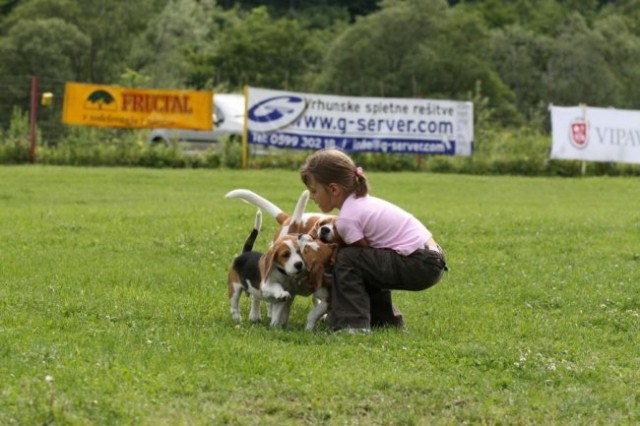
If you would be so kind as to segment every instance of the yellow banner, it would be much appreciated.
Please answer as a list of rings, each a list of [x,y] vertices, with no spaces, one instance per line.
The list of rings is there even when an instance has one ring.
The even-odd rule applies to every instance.
[[[67,124],[112,127],[137,128],[181,128],[199,130],[212,130],[212,92],[179,90],[152,90],[127,88],[112,86],[75,83],[66,83],[64,101],[62,121]]]

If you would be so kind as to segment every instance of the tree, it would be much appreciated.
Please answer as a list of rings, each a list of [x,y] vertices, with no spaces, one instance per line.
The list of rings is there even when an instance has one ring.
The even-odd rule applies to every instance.
[[[323,70],[315,89],[324,92],[354,95],[377,96],[409,96],[418,94],[415,89],[415,79],[406,73],[406,66],[418,53],[420,44],[429,39],[435,39],[446,16],[447,4],[444,0],[434,0],[422,1],[416,0],[402,1],[383,1],[381,10],[358,20],[341,34],[330,46],[323,65]]]
[[[84,34],[74,25],[57,18],[20,21],[10,29],[6,37],[0,40],[0,55],[3,59],[0,68],[5,72],[20,75],[36,75],[48,77],[63,81],[68,80],[74,80],[80,74],[90,41],[88,37]]]
[[[609,66],[603,48],[608,42],[596,31],[589,29],[584,18],[577,12],[571,15],[571,19],[563,31],[555,41],[548,64],[548,69],[545,80],[549,102],[561,105],[575,105],[581,103],[603,106],[614,106],[620,104],[623,98],[624,88],[613,69]]]
[[[273,20],[268,14],[266,8],[256,8],[241,19],[231,20],[215,37],[212,55],[206,60],[210,66],[211,76],[215,76],[215,85],[225,84],[236,90],[242,88],[245,84],[276,89],[296,89],[305,76],[320,61],[321,53],[313,42],[310,33],[298,21],[287,19]]]
[[[640,35],[633,32],[633,27],[638,23],[630,21],[623,16],[617,15],[606,15],[595,21],[594,31],[597,35],[598,50],[602,55],[604,61],[620,87],[620,96],[616,100],[615,106],[622,108],[640,109],[640,60]]]
[[[552,39],[538,34],[517,24],[501,29],[495,30],[492,37],[490,50],[494,66],[503,82],[508,86],[515,96],[515,104],[517,108],[524,116],[529,117],[536,114],[540,114],[540,108],[546,109],[548,103],[545,88],[542,82],[546,73],[548,60],[551,53]]]
[[[29,20],[53,18],[58,18],[79,28],[78,24],[82,18],[81,10],[76,1],[72,0],[31,0],[29,1],[23,1],[17,5],[10,15],[8,15],[3,24],[3,30],[8,31],[15,25],[20,22]]]
[[[31,0],[17,5],[5,22],[8,29],[24,21],[45,18],[58,18],[71,25],[75,26],[89,38],[90,42],[86,52],[82,56],[85,61],[81,72],[77,77],[82,81],[101,83],[114,82],[126,68],[125,60],[131,47],[131,41],[140,32],[145,29],[150,18],[161,9],[168,0],[138,0],[134,2],[127,0]]]
[[[482,95],[490,99],[491,107],[500,110],[497,116],[506,121],[517,121],[517,115],[512,105],[513,95],[500,79],[490,61],[486,58],[489,51],[489,32],[480,16],[469,8],[449,8],[445,1],[433,0],[425,1],[415,0],[401,1],[395,0],[383,2],[381,11],[360,19],[343,33],[330,48],[317,89],[324,92],[366,96],[403,97],[420,97],[458,99],[468,99],[479,83],[482,88]]]
[[[16,7],[17,5],[21,0],[0,0],[0,17],[7,15],[10,13],[12,9]]]
[[[146,83],[151,87],[167,87],[182,88],[188,85],[191,68],[190,57],[200,55],[206,48],[214,24],[211,22],[215,11],[215,0],[171,0],[160,13],[150,18],[146,30],[137,37],[133,44],[127,63],[130,67],[143,75],[150,76]]]
[[[0,39],[0,55],[3,59],[0,63],[0,75],[5,74],[20,76],[24,76],[26,81],[31,76],[35,75],[59,82],[74,80],[81,71],[83,62],[90,40],[76,27],[57,18],[47,19],[26,20],[19,22],[11,28],[6,36]],[[14,105],[28,105],[29,93],[29,86],[16,84],[3,87],[3,101],[0,105],[0,118],[7,118]]]

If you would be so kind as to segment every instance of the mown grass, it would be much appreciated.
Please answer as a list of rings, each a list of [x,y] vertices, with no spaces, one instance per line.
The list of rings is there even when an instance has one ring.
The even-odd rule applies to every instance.
[[[640,424],[640,355],[637,342],[640,329],[640,181],[632,178],[586,178],[582,179],[487,177],[417,173],[369,173],[373,193],[398,203],[424,221],[447,251],[451,271],[439,285],[420,293],[396,292],[395,299],[409,323],[406,333],[387,329],[367,336],[303,331],[309,299],[296,299],[289,330],[271,330],[265,325],[234,324],[230,319],[226,287],[228,261],[238,252],[253,222],[254,208],[222,196],[232,188],[249,187],[290,210],[303,187],[294,171],[168,170],[0,166],[0,424],[188,425],[193,424],[327,424],[433,425],[448,424]],[[276,226],[267,219],[257,248],[264,249]],[[249,302],[245,297],[242,304],[246,317]]]

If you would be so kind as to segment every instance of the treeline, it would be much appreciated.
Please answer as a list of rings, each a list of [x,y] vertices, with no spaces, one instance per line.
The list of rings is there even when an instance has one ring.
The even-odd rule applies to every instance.
[[[468,99],[479,95],[485,100],[492,124],[506,126],[528,125],[543,129],[548,120],[548,104],[570,105],[578,103],[640,109],[640,0],[527,0],[507,1],[384,0],[378,3],[362,0],[287,1],[139,0],[0,0],[0,76],[41,76],[53,81],[77,81],[145,87],[210,89],[227,92],[239,91],[244,85],[311,92],[368,96]],[[26,87],[3,88],[0,109],[1,124],[6,127],[13,104],[21,104],[28,95]]]

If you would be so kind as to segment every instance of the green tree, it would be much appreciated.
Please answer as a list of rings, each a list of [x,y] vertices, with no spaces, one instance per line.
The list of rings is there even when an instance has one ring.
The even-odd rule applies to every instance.
[[[640,36],[640,0],[616,0],[602,10],[601,17],[615,16],[625,20],[625,29],[638,36]]]
[[[151,87],[181,88],[188,85],[191,68],[190,58],[202,54],[207,48],[207,43],[214,25],[213,20],[215,9],[215,0],[170,0],[161,12],[149,19],[148,27],[134,42],[127,62],[128,66],[143,75],[150,76],[146,83]]]
[[[2,30],[6,32],[19,22],[38,19],[57,18],[62,20],[67,23],[75,25],[79,28],[78,24],[82,19],[82,12],[76,0],[28,0],[20,2],[10,15],[8,15],[3,24]]]
[[[542,31],[546,30],[555,33],[557,24],[565,19],[569,13],[577,12],[590,19],[595,17],[600,6],[598,0],[512,0],[508,1],[500,0],[464,0],[460,6],[469,7],[480,12],[491,28],[502,28],[516,24]]]
[[[82,81],[101,83],[114,82],[126,68],[125,62],[131,47],[131,41],[139,33],[145,29],[150,18],[161,10],[167,0],[138,0],[134,2],[127,0],[30,0],[19,4],[7,18],[5,28],[7,30],[23,21],[46,18],[58,18],[71,25],[75,26],[88,37],[90,42],[82,56],[84,63],[76,78]]]
[[[516,24],[502,29],[498,29],[493,32],[490,51],[492,55],[492,60],[500,78],[510,89],[515,95],[515,104],[517,108],[525,117],[530,118],[538,116],[546,110],[548,102],[545,88],[542,82],[545,76],[553,40],[545,36],[537,34],[521,25]]]
[[[598,50],[601,54],[603,59],[620,89],[617,97],[610,100],[615,102],[614,106],[622,108],[640,109],[640,60],[640,35],[633,32],[633,27],[637,24],[619,15],[605,15],[597,20],[594,25],[594,31],[598,36],[594,38],[598,41]]]
[[[419,94],[416,85],[416,78],[408,75],[406,66],[417,56],[426,53],[418,51],[422,42],[435,39],[446,17],[447,3],[443,0],[433,0],[423,1],[415,0],[403,1],[394,0],[381,2],[382,9],[358,20],[341,34],[330,46],[323,65],[323,70],[317,84],[316,89],[324,92],[354,95],[377,96],[410,96]]]
[[[299,84],[312,69],[319,63],[321,56],[318,45],[313,42],[312,33],[306,29],[297,21],[289,19],[272,19],[268,14],[266,8],[255,8],[241,19],[230,20],[214,37],[213,53],[206,61],[210,68],[210,75],[214,77],[214,85],[226,85],[233,90],[241,89],[245,84],[276,89],[300,89]],[[202,61],[199,72],[203,72]]]
[[[330,48],[317,89],[325,92],[358,95],[394,97],[417,97],[467,99],[479,83],[482,88],[482,95],[490,99],[491,107],[500,110],[496,116],[506,121],[517,121],[518,117],[512,105],[513,95],[492,67],[492,63],[486,58],[489,47],[490,34],[481,17],[469,8],[449,8],[445,1],[435,0],[424,1],[420,0],[397,1],[383,1],[381,10],[359,20],[342,34]]]
[[[13,8],[17,6],[17,4],[22,0],[0,0],[0,18],[10,13]]]
[[[11,28],[6,36],[0,38],[0,71],[0,75],[5,74],[24,77],[25,82],[33,75],[47,78],[54,81],[63,82],[67,80],[74,80],[81,70],[89,43],[88,39],[76,26],[67,23],[57,18],[27,20],[19,22]],[[0,120],[4,118],[0,124],[4,126],[11,110],[15,105],[28,105],[29,93],[29,84],[16,84],[2,87],[2,101],[0,105]]]
[[[17,75],[36,75],[48,77],[62,81],[75,79],[81,71],[90,41],[77,27],[58,18],[51,18],[20,21],[10,29],[7,35],[0,40],[0,57],[4,58],[0,65],[0,69],[7,73],[13,73]]]
[[[604,39],[602,34],[589,28],[584,18],[577,12],[570,16],[570,20],[565,29],[556,39],[552,49],[545,80],[549,102],[561,105],[575,105],[581,103],[603,106],[614,106],[622,103],[624,88],[614,70],[607,62],[605,48],[609,41]]]

